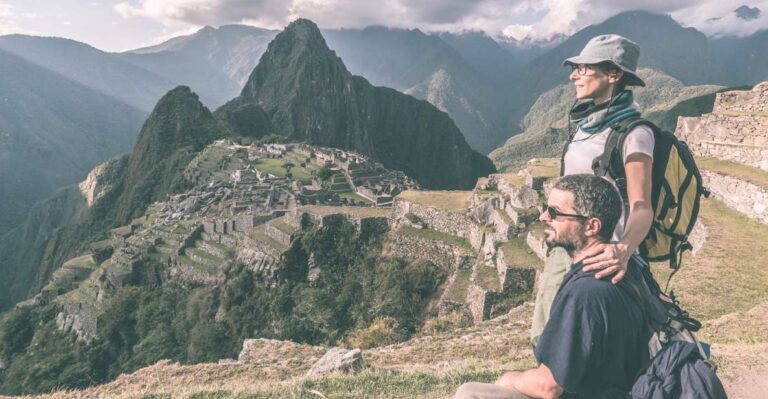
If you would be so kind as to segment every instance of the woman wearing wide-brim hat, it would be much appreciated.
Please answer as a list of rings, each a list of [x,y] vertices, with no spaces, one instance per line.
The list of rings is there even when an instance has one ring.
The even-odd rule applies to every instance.
[[[619,35],[601,35],[590,40],[579,55],[566,59],[563,64],[572,68],[570,79],[576,89],[576,102],[569,114],[569,132],[575,127],[563,151],[561,174],[593,173],[593,161],[602,154],[612,126],[627,118],[640,117],[640,112],[628,86],[645,86],[644,81],[635,74],[641,49],[637,44]],[[641,124],[628,132],[621,152],[626,176],[626,195],[628,202],[613,235],[612,241],[586,253],[584,271],[601,269],[595,277],[599,278],[611,278],[615,284],[624,277],[629,259],[636,251],[648,233],[652,223],[651,186],[654,134],[650,127]],[[548,319],[550,307],[564,275],[570,265],[570,258],[563,248],[553,248],[549,253],[538,289],[531,334],[534,345]],[[604,176],[615,183],[610,176]]]

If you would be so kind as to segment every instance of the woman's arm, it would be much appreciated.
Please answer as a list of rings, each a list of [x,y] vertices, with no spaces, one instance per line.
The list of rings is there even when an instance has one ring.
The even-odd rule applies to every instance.
[[[627,193],[629,204],[629,213],[622,238],[619,242],[603,244],[584,254],[584,271],[597,270],[603,269],[594,276],[597,278],[602,278],[613,275],[612,282],[617,284],[625,275],[629,258],[638,248],[647,235],[653,220],[653,210],[651,202],[652,182],[652,158],[642,153],[633,153],[626,158],[625,171],[627,186]]]

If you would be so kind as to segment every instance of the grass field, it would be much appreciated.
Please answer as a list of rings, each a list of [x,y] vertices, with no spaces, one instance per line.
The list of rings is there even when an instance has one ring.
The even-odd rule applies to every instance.
[[[466,301],[467,291],[472,273],[472,268],[462,268],[457,271],[454,280],[447,289],[444,299],[460,302]]]
[[[286,177],[287,172],[283,165],[289,161],[285,159],[277,159],[263,158],[256,161],[255,167],[259,170],[267,172],[280,177]],[[294,163],[295,166],[291,168],[291,173],[294,179],[304,182],[310,182],[312,177],[309,171],[298,164]]]
[[[708,231],[706,243],[696,256],[686,253],[680,271],[673,277],[670,287],[693,316],[702,320],[714,319],[729,313],[747,311],[768,299],[768,268],[763,257],[768,251],[768,226],[754,221],[727,207],[721,202],[714,199],[702,199],[701,218]],[[654,272],[662,286],[669,272],[668,263],[654,264]]]
[[[415,190],[406,190],[397,196],[409,201],[423,205],[447,210],[458,213],[466,213],[468,209],[472,195],[472,191],[437,191]]]
[[[741,164],[731,161],[727,161],[711,158],[702,157],[696,159],[697,165],[702,169],[734,177],[751,183],[763,189],[768,189],[768,171],[758,168]]]
[[[468,240],[457,236],[455,236],[431,229],[419,229],[408,226],[402,226],[400,229],[401,232],[411,235],[427,239],[441,241],[447,244],[458,246],[472,253],[475,252]]]
[[[521,236],[506,242],[501,245],[500,250],[503,251],[505,264],[509,267],[535,267],[538,269],[543,269],[543,263],[533,252],[527,245],[525,241],[525,234],[521,235]]]
[[[501,288],[499,277],[496,268],[482,265],[479,265],[475,267],[473,278],[476,285],[484,289],[492,291],[499,291]]]

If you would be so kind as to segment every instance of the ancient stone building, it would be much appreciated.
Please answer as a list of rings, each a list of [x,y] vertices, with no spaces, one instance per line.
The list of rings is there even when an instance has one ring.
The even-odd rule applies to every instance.
[[[717,94],[712,113],[696,117],[683,117],[678,120],[676,133],[681,139],[686,141],[696,155],[732,161],[768,170],[768,82],[764,82],[747,91],[730,91]]]

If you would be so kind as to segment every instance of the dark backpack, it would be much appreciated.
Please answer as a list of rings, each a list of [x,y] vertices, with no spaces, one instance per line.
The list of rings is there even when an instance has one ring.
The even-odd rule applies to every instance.
[[[647,325],[649,336],[649,363],[641,370],[630,392],[630,397],[634,399],[646,398],[659,399],[693,398],[700,399],[723,399],[727,398],[724,388],[716,373],[716,367],[708,361],[709,356],[703,344],[693,334],[701,328],[700,322],[690,317],[687,312],[681,309],[674,297],[670,298],[665,296],[651,274],[648,265],[646,264],[641,267],[628,270],[629,275],[618,284],[621,288],[641,304],[647,317]]]
[[[694,226],[698,215],[701,195],[709,196],[709,192],[702,186],[702,178],[693,156],[686,143],[677,139],[673,133],[661,129],[648,120],[638,117],[625,119],[613,126],[606,142],[604,153],[594,160],[592,167],[596,176],[610,175],[615,181],[624,201],[625,215],[628,215],[628,200],[622,150],[628,132],[640,125],[646,125],[653,130],[655,142],[653,154],[652,179],[652,203],[654,214],[653,224],[646,238],[639,246],[640,255],[648,261],[668,261],[673,271],[672,276],[679,269],[683,251],[693,248],[687,239]]]
[[[701,323],[687,314],[673,297],[669,298],[662,291],[652,275],[648,264],[638,256],[631,256],[626,276],[616,285],[642,307],[645,318],[646,335],[649,339],[648,346],[648,357],[644,366],[639,370],[631,391],[612,390],[603,394],[602,399],[649,399],[723,399],[727,398],[721,382],[717,376],[715,366],[708,361],[709,355],[705,349],[705,345],[698,341],[694,333],[700,329]],[[593,278],[597,271],[578,273],[568,281],[564,281],[563,285],[581,278]]]

